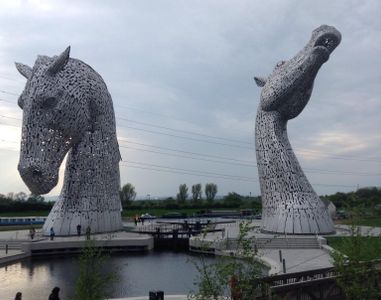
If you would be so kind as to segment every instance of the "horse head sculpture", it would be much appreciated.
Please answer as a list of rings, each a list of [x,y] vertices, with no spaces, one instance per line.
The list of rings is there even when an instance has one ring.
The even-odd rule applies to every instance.
[[[91,67],[79,60],[69,57],[70,46],[61,55],[53,57],[38,56],[33,68],[16,62],[17,69],[27,80],[25,88],[18,100],[18,104],[23,111],[23,120],[20,158],[18,168],[20,175],[33,194],[46,194],[57,184],[59,168],[66,154],[69,153],[66,165],[64,183],[60,196],[49,215],[43,229],[46,235],[52,226],[57,235],[71,235],[77,233],[76,228],[78,224],[83,228],[90,226],[92,232],[104,232],[117,230],[122,227],[120,211],[121,207],[119,196],[120,181],[119,168],[120,155],[116,134],[114,111],[111,97],[103,80]]]
[[[300,166],[289,142],[287,134],[287,121],[294,118],[300,114],[308,102],[312,92],[314,80],[321,66],[328,60],[331,53],[339,44],[341,40],[341,34],[334,27],[323,25],[313,31],[311,39],[303,49],[288,61],[279,62],[268,78],[255,77],[256,84],[262,88],[260,103],[257,112],[255,134],[256,153],[262,198],[263,208],[262,218],[264,231],[280,233],[303,234],[329,233],[334,231],[334,226],[325,206],[313,189]]]

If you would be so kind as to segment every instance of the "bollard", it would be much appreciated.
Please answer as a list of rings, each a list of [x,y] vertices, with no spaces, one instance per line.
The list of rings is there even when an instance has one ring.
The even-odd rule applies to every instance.
[[[279,257],[281,263],[282,261],[282,252],[283,251],[279,250]]]
[[[286,273],[286,266],[285,259],[283,259],[283,273]]]
[[[8,254],[8,244],[6,244],[5,247],[5,254]]]
[[[150,291],[149,294],[149,300],[164,300],[164,292],[162,291]]]

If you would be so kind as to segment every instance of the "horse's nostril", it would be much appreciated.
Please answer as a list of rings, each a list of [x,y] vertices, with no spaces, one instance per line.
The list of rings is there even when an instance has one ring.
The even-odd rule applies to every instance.
[[[38,176],[38,177],[42,176],[42,172],[41,171],[37,169],[33,169],[32,171],[32,175],[34,176]]]

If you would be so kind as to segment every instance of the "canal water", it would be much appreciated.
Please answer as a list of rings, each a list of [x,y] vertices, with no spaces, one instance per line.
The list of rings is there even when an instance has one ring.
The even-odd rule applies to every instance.
[[[198,261],[199,257],[185,253],[163,252],[151,252],[146,254],[134,253],[113,254],[107,261],[107,271],[117,271],[120,279],[111,287],[111,296],[115,298],[148,295],[150,290],[162,290],[167,294],[187,294],[196,289],[194,282],[197,278],[198,273],[193,262]],[[76,279],[79,273],[78,256],[62,257],[53,256],[48,257],[28,259],[5,267],[0,267],[0,300],[13,299],[17,291],[22,291],[24,300],[42,300],[47,299],[52,289],[56,286],[60,287],[61,300],[70,300],[74,293]],[[207,257],[206,262],[212,262],[215,258]]]

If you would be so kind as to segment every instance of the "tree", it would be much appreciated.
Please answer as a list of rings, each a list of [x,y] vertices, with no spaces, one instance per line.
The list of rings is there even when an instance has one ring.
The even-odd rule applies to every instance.
[[[26,201],[27,197],[27,194],[23,192],[19,192],[15,194],[14,193],[14,197],[13,195],[15,201]]]
[[[40,195],[38,195],[30,194],[27,200],[27,202],[32,203],[40,203],[44,202],[44,197]]]
[[[200,199],[201,201],[202,195],[202,186],[199,182],[199,184],[192,185],[192,199],[196,204]]]
[[[184,203],[188,197],[188,186],[187,188],[186,184],[180,184],[179,189],[179,193],[177,195],[177,199],[179,203]]]
[[[97,248],[93,240],[86,241],[85,246],[82,250],[79,260],[79,275],[76,282],[75,295],[74,300],[102,300],[109,297],[107,290],[110,290],[110,287],[113,282],[117,281],[118,275],[116,271],[108,272],[104,270],[107,265],[107,256],[103,254],[102,250]]]
[[[195,267],[199,273],[195,283],[197,290],[194,294],[188,296],[191,299],[202,300],[207,299],[211,300],[228,299],[232,299],[223,296],[232,295],[234,299],[254,299],[253,295],[255,295],[259,292],[262,273],[262,266],[257,256],[258,252],[255,246],[255,238],[251,233],[254,229],[248,221],[239,222],[239,233],[233,244],[229,243],[227,238],[225,248],[233,255],[227,256],[217,256],[214,263],[208,263],[203,255],[199,256],[199,261],[194,261]],[[204,246],[209,242],[202,242]]]
[[[217,193],[217,185],[213,183],[207,183],[205,186],[205,192],[206,198],[208,203],[212,203]]]
[[[361,235],[360,227],[356,226],[356,220],[362,215],[357,208],[352,210],[351,214],[352,218],[351,223],[351,233],[349,236],[341,237],[339,244],[334,248],[339,248],[332,252],[333,263],[335,268],[338,273],[335,280],[342,290],[346,299],[379,299],[380,285],[378,282],[381,272],[376,269],[376,263],[371,259],[379,257],[379,246],[378,242],[372,243],[372,239],[377,239],[380,237]]]
[[[370,237],[361,237],[359,231],[359,227],[352,226],[352,234],[348,237],[343,237],[341,247],[345,252],[334,251],[332,254],[335,268],[338,273],[336,281],[343,291],[347,299],[379,299],[378,287],[377,280],[380,276],[379,272],[375,268],[375,264],[371,261],[364,261],[362,257],[367,250],[363,245],[366,238],[372,238]]]
[[[239,207],[242,203],[243,197],[237,193],[233,192],[229,192],[228,195],[224,197],[224,204],[229,207]]]
[[[122,204],[122,206],[126,206],[130,205],[133,200],[134,200],[136,196],[135,187],[130,183],[126,183],[122,188],[119,193]]]

